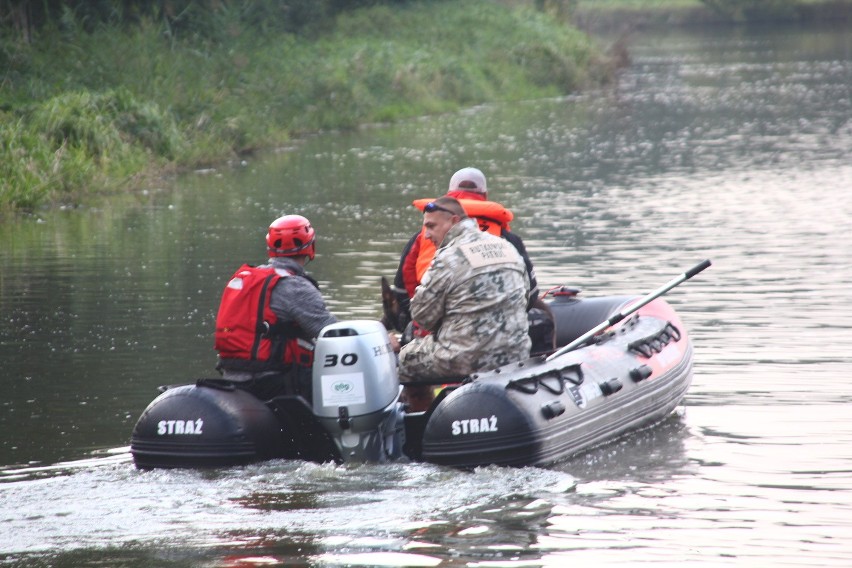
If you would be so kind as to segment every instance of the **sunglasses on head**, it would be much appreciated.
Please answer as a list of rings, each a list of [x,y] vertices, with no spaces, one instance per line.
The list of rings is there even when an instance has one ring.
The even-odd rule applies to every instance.
[[[429,202],[424,208],[424,212],[431,213],[436,211],[440,211],[448,213],[455,215],[456,213],[435,203],[436,202]]]

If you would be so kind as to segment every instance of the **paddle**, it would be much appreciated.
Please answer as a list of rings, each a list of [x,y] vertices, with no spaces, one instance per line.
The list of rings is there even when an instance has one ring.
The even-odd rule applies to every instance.
[[[594,336],[608,327],[617,323],[637,311],[641,308],[683,282],[691,278],[711,265],[710,260],[705,260],[658,289],[642,298],[639,302],[633,304],[593,328],[570,343],[564,346],[546,358],[545,361],[549,361],[557,357],[575,349],[585,343]]]

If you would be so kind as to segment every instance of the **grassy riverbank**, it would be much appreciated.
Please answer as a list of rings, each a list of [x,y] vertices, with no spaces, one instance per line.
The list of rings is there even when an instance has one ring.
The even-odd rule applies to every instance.
[[[47,205],[78,202],[102,192],[133,191],[156,174],[233,160],[256,149],[277,146],[302,133],[446,112],[485,102],[527,99],[565,94],[607,80],[613,69],[586,35],[530,8],[513,8],[485,0],[412,3],[392,7],[380,6],[344,13],[319,33],[307,35],[270,34],[223,14],[220,33],[198,37],[176,37],[159,22],[145,21],[131,28],[101,25],[90,31],[72,19],[39,32],[30,44],[3,37],[0,52],[0,211],[31,210]]]
[[[275,147],[305,133],[446,112],[486,102],[519,100],[564,94],[609,81],[617,64],[627,58],[605,56],[589,37],[564,21],[567,13],[585,30],[621,31],[643,26],[731,21],[732,16],[713,11],[701,0],[517,0],[415,1],[347,11],[311,31],[287,33],[244,18],[238,1],[220,3],[205,21],[204,33],[189,33],[161,19],[143,19],[133,24],[92,24],[69,13],[25,41],[0,28],[0,214],[60,204],[87,202],[95,195],[129,192],[151,185],[154,176],[236,160],[257,149]],[[800,18],[817,19],[852,13],[852,0],[788,0]],[[744,0],[744,4],[785,0]],[[713,0],[730,6],[740,0]]]

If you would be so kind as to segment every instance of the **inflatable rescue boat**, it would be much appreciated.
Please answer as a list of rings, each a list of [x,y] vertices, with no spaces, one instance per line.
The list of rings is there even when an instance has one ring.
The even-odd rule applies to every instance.
[[[231,466],[272,459],[298,459],[319,462],[381,462],[406,459],[464,468],[493,464],[511,466],[548,465],[666,418],[683,400],[692,379],[693,347],[685,327],[673,308],[658,296],[709,265],[707,260],[649,297],[623,296],[580,298],[573,290],[561,289],[550,294],[549,305],[555,319],[557,351],[458,379],[458,384],[444,385],[426,412],[408,412],[400,399],[401,389],[387,331],[380,322],[367,320],[341,321],[323,329],[316,342],[311,396],[287,395],[263,401],[221,379],[201,379],[191,384],[163,388],[139,418],[131,435],[131,452],[137,468],[187,468]]]

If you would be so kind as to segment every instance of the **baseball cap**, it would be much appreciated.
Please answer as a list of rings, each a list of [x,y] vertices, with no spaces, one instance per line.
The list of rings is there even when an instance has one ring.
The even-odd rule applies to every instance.
[[[486,194],[487,192],[486,179],[484,175],[479,169],[471,167],[467,167],[457,171],[451,178],[449,185],[448,193],[454,191],[461,191]]]

